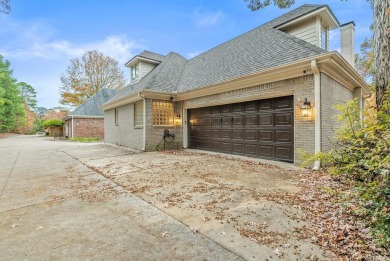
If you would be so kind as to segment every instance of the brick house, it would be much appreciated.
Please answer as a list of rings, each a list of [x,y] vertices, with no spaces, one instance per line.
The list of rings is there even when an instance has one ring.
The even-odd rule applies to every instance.
[[[104,113],[101,107],[104,103],[114,96],[119,91],[111,89],[103,89],[91,97],[83,104],[78,107],[73,111],[64,119],[63,132],[65,136],[71,138],[81,137],[100,138],[102,141],[104,138]]]
[[[188,60],[173,51],[165,56],[146,51],[132,58],[126,65],[131,70],[131,83],[111,99],[103,105],[105,120],[105,142],[147,151],[156,150],[163,139],[165,130],[175,134],[174,142],[178,148],[193,148],[290,162],[300,165],[299,150],[314,153],[331,149],[334,130],[338,126],[333,105],[343,103],[354,98],[363,106],[362,100],[369,92],[367,85],[354,69],[354,22],[341,25],[327,5],[303,5],[269,22]],[[341,55],[336,51],[329,51],[329,30],[339,29],[341,33]]]

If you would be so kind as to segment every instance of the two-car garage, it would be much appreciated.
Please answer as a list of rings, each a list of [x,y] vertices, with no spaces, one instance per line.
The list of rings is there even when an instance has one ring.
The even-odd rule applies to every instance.
[[[242,155],[275,160],[293,162],[294,154],[294,113],[293,96],[268,99],[207,107],[192,109],[188,110],[189,138],[189,147],[191,148]]]

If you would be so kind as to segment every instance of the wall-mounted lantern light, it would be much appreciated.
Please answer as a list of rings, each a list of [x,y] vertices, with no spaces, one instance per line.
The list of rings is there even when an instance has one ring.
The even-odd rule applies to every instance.
[[[175,121],[175,125],[180,125],[181,121],[181,115],[180,114],[176,114],[175,118],[174,116]]]
[[[307,98],[305,98],[304,102],[300,109],[301,109],[301,113],[302,117],[309,117],[311,112],[311,107],[310,102],[307,101]]]

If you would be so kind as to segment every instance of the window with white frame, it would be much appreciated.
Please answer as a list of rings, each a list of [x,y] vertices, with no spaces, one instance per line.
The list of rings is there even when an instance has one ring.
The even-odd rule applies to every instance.
[[[160,126],[172,126],[174,121],[173,116],[173,106],[172,102],[157,101],[153,101],[152,105],[153,111],[153,125]]]
[[[118,108],[115,108],[115,124],[117,127],[118,123]]]
[[[139,73],[139,65],[137,62],[137,64],[131,67],[131,80],[133,80],[133,81],[138,79]]]
[[[134,126],[139,127],[143,127],[143,119],[144,121],[143,112],[143,101],[139,101],[134,103]]]

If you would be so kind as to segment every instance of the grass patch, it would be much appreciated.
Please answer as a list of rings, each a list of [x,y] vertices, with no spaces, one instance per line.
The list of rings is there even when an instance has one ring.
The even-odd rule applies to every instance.
[[[78,137],[74,138],[70,138],[69,141],[76,142],[82,142],[86,143],[97,142],[101,141],[100,138],[96,137],[92,138],[84,137]]]

